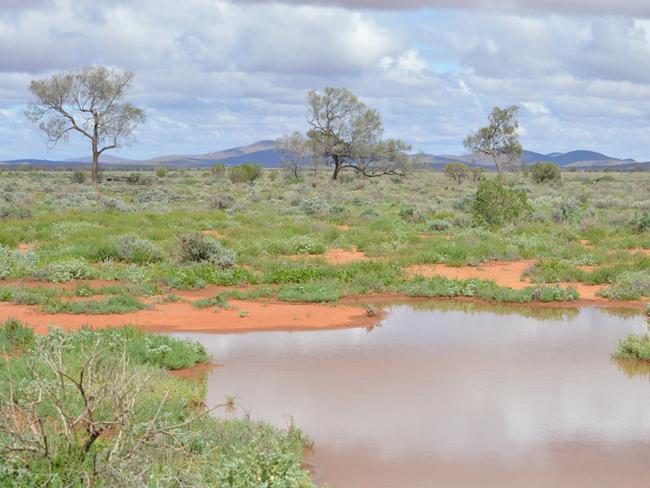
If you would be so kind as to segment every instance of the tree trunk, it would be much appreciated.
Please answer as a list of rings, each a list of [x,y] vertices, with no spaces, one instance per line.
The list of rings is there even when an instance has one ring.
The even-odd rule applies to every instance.
[[[334,169],[331,180],[334,181],[336,181],[341,170],[341,164],[339,161],[335,160],[334,163]]]
[[[99,154],[97,150],[96,144],[93,143],[92,153],[92,164],[91,173],[92,181],[95,185],[98,181],[98,176],[99,164],[98,162],[99,158]]]

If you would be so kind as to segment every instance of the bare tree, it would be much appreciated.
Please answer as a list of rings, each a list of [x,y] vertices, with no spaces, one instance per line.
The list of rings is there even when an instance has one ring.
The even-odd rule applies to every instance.
[[[26,115],[32,122],[39,122],[39,127],[46,133],[50,146],[54,147],[61,141],[67,141],[70,133],[77,132],[90,140],[92,152],[92,181],[97,183],[100,155],[108,150],[129,145],[133,142],[135,130],[144,121],[144,111],[130,103],[124,101],[125,94],[132,87],[133,73],[102,67],[96,67],[65,74],[55,75],[47,79],[32,81],[29,88],[37,100],[29,105]]]
[[[397,139],[382,140],[384,128],[378,111],[369,108],[355,97],[351,92],[344,88],[326,87],[321,94],[312,90],[308,95],[308,122],[311,127],[307,135],[316,156],[322,156],[326,163],[333,166],[332,180],[336,180],[343,169],[349,168],[364,176],[371,177],[385,175],[403,175],[408,171],[409,157],[403,152],[411,148],[406,143]]]
[[[473,153],[491,158],[500,175],[504,166],[512,167],[522,153],[522,147],[518,139],[518,129],[519,125],[517,120],[518,106],[514,105],[505,109],[494,107],[489,117],[489,124],[468,136],[464,141],[464,146]]]
[[[284,170],[295,179],[298,179],[300,170],[304,165],[310,151],[307,142],[304,137],[300,132],[296,131],[290,135],[286,135],[280,138],[276,142],[276,149],[280,152],[281,164]]]

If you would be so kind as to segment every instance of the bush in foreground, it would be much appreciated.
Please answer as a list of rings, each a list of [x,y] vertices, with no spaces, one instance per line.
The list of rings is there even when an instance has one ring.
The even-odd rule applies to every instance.
[[[281,430],[260,422],[217,419],[204,406],[204,385],[174,379],[158,366],[171,366],[169,362],[159,360],[161,350],[183,351],[184,364],[205,360],[205,351],[194,344],[169,338],[162,339],[129,329],[99,331],[83,330],[67,334],[52,328],[47,336],[38,336],[22,354],[0,360],[0,486],[108,487],[119,486],[193,487],[214,486],[248,487],[257,486],[297,488],[312,487],[309,475],[300,465],[305,439],[297,428]],[[0,334],[21,329],[20,323],[0,326]],[[225,410],[232,407],[232,400],[217,407]],[[142,349],[132,349],[135,342]]]

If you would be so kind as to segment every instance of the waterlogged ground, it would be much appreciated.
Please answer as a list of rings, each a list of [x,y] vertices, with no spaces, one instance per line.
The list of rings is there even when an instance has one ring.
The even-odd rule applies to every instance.
[[[194,334],[222,366],[209,372],[208,403],[221,403],[226,395],[235,395],[239,404],[253,417],[284,426],[293,421],[311,437],[315,447],[306,460],[314,466],[316,482],[330,482],[339,487],[447,487],[648,486],[650,478],[650,381],[647,370],[638,365],[613,363],[609,357],[620,339],[631,333],[647,332],[646,319],[634,312],[592,309],[556,310],[494,307],[441,302],[434,304],[395,307],[379,327],[310,332],[272,332],[218,335]]]

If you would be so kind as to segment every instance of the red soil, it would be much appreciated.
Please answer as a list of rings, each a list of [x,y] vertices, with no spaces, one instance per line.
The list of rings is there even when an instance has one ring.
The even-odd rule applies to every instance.
[[[338,248],[329,249],[322,255],[312,255],[300,254],[287,256],[288,258],[293,260],[312,259],[324,258],[327,263],[335,265],[338,264],[346,264],[352,262],[371,260],[364,252],[358,250],[353,246],[351,250],[347,250]]]
[[[53,314],[44,313],[31,306],[0,303],[0,322],[13,317],[32,327],[38,332],[45,332],[48,324],[58,325],[66,329],[77,329],[85,325],[98,328],[130,325],[163,332],[183,331],[192,332],[239,332],[269,330],[303,330],[369,326],[378,323],[382,317],[368,317],[363,308],[347,305],[332,306],[321,304],[291,304],[279,302],[241,301],[232,300],[232,309],[198,309],[185,302],[158,304],[153,309],[121,314],[99,315]]]
[[[497,285],[517,289],[522,289],[533,285],[532,281],[522,278],[523,273],[533,264],[535,260],[524,260],[512,262],[492,262],[476,266],[449,267],[443,264],[431,265],[416,265],[408,267],[406,271],[411,276],[419,275],[424,277],[441,276],[453,279],[481,279],[494,281]],[[582,301],[595,302],[603,304],[611,303],[607,299],[597,296],[597,292],[606,287],[602,285],[589,285],[577,282],[565,282],[558,284],[563,287],[572,287],[577,290]]]

